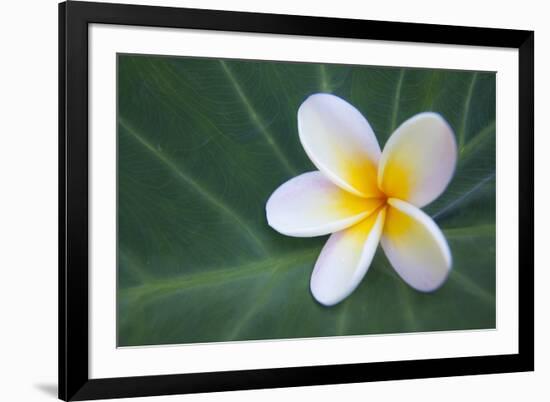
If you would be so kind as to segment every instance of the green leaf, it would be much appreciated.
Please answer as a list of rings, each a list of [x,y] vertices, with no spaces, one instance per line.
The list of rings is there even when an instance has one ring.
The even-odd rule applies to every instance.
[[[128,55],[118,55],[118,346],[388,333],[495,328],[495,73],[479,72],[209,59]],[[298,174],[315,169],[299,143],[296,124],[297,108],[306,97],[315,92],[332,92],[351,102],[368,118],[382,146],[395,128],[406,119],[419,112],[431,110],[442,114],[454,129],[459,147],[459,160],[455,176],[445,193],[425,209],[441,226],[453,252],[453,271],[444,286],[432,294],[419,293],[406,285],[394,272],[380,248],[363,282],[349,298],[330,309],[317,303],[309,293],[309,279],[316,259],[328,237],[304,239],[281,236],[266,224],[265,203],[277,186]]]

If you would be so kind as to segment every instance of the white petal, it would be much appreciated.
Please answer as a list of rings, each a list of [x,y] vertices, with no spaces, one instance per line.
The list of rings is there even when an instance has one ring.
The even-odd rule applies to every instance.
[[[415,289],[426,292],[432,291],[441,286],[446,279],[450,271],[452,263],[451,253],[445,237],[437,225],[431,218],[418,208],[401,200],[389,199],[384,228],[381,241],[382,247],[390,263],[402,279]]]
[[[310,284],[311,291],[316,300],[322,304],[328,306],[336,304],[351,294],[359,284],[367,272],[378,245],[384,223],[385,207],[358,224],[340,232],[333,234],[329,239],[321,252],[313,271]]]
[[[402,124],[391,136],[385,146],[380,161],[378,176],[379,188],[388,196],[407,201],[418,207],[424,206],[434,200],[443,192],[450,181],[454,172],[457,156],[456,142],[452,129],[439,114],[429,112],[417,114]]]
[[[359,196],[368,197],[380,196],[377,184],[377,167],[380,154],[380,148],[373,131],[368,122],[356,108],[339,97],[328,94],[313,94],[303,102],[298,111],[298,125],[300,140],[306,153],[316,167],[338,186]]]
[[[269,225],[280,233],[291,236],[307,237],[324,235],[338,231],[350,226],[365,218],[382,204],[383,200],[361,198],[343,190],[324,177],[321,172],[315,171],[302,174],[286,182],[276,189],[269,199],[266,205],[266,214]]]

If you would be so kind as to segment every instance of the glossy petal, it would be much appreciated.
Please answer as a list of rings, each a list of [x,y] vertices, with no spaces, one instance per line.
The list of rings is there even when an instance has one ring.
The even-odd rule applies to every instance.
[[[338,186],[359,196],[368,197],[380,196],[380,192],[377,186],[377,166],[380,155],[380,148],[373,131],[368,122],[357,109],[339,97],[328,94],[314,94],[303,102],[298,111],[298,127],[300,140],[305,151],[316,167]]]
[[[324,247],[316,263],[311,277],[310,288],[313,295],[319,303],[328,306],[338,303],[351,294],[359,284],[367,272],[378,245],[384,224],[385,208],[378,211],[361,222],[345,230],[336,233],[331,236]]]
[[[415,289],[426,292],[432,291],[441,286],[446,279],[451,269],[452,261],[450,249],[442,232],[433,220],[417,207],[403,201],[395,199],[389,199],[384,228],[381,241],[382,248],[391,264],[402,279]]]
[[[379,188],[388,196],[407,201],[418,207],[424,206],[434,200],[443,192],[450,181],[454,172],[457,155],[456,142],[452,129],[441,116],[435,113],[420,113],[406,121],[392,134],[385,146],[380,161],[378,176]]]
[[[315,171],[302,174],[286,182],[276,189],[269,199],[266,205],[266,214],[269,225],[280,233],[291,236],[307,237],[324,235],[344,229],[358,222],[366,217],[382,204],[382,200],[361,198],[343,190],[324,177],[321,172]]]

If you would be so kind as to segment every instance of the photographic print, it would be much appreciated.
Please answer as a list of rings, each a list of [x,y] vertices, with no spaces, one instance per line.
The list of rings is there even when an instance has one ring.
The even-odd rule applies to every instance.
[[[496,77],[495,72],[225,59],[129,54],[117,54],[117,341],[118,347],[424,332],[491,329],[496,327],[495,289]]]

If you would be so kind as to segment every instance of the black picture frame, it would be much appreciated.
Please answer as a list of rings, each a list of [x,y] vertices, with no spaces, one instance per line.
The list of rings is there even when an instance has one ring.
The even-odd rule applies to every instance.
[[[282,387],[511,372],[534,371],[534,32],[517,30],[374,21],[175,8],[151,6],[96,3],[71,1],[59,4],[59,398],[66,400],[79,400]],[[319,366],[99,379],[89,379],[88,268],[88,227],[88,27],[91,23],[298,35],[514,48],[519,50],[519,261],[519,341],[518,354]]]

